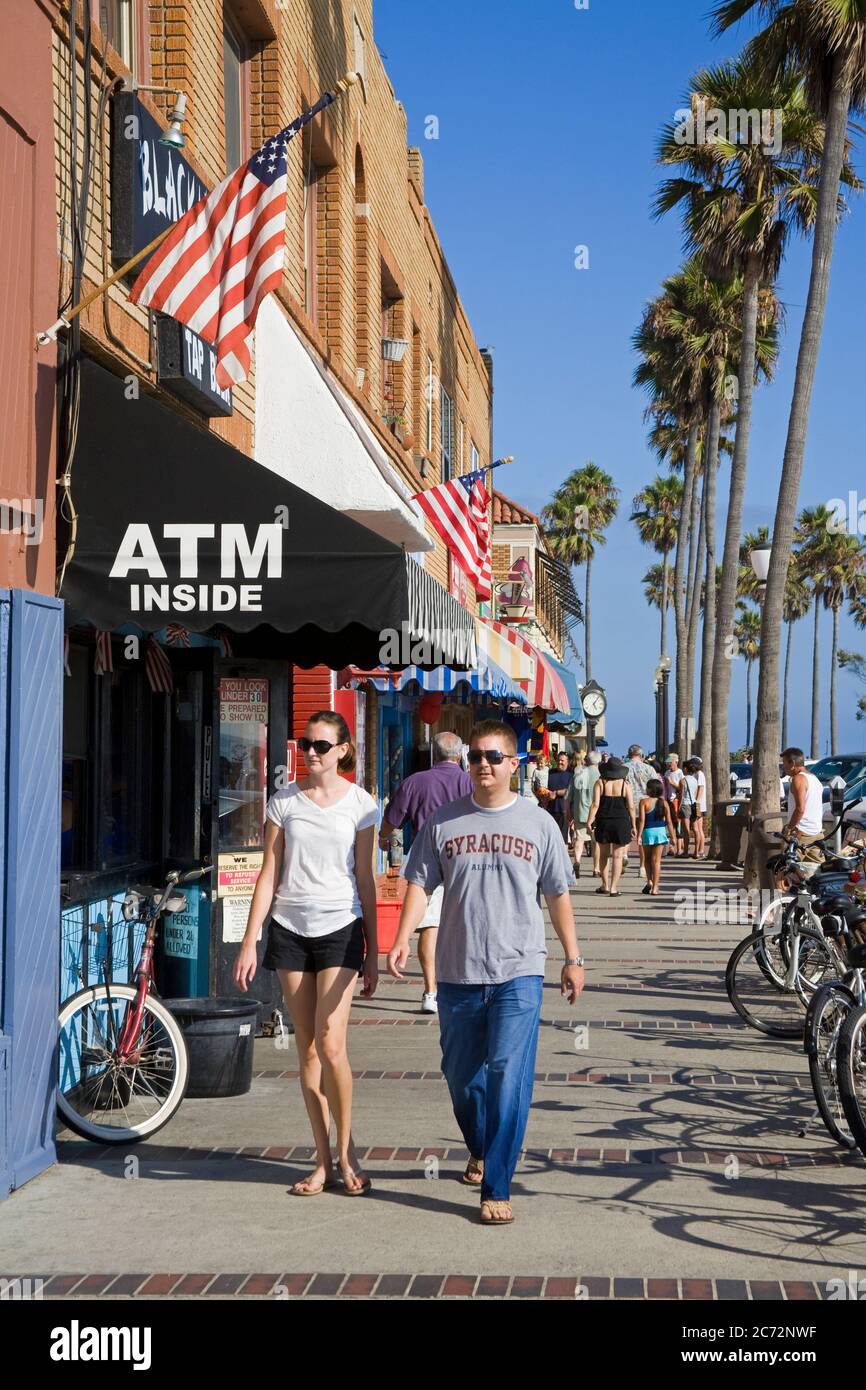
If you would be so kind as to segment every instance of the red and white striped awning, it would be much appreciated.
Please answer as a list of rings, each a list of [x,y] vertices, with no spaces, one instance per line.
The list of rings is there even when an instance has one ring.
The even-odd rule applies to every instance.
[[[551,711],[570,709],[570,699],[560,676],[553,666],[537,648],[525,638],[519,630],[488,618],[485,623],[500,637],[519,650],[531,664],[531,673],[528,679],[521,679],[520,683],[527,692],[529,705]]]

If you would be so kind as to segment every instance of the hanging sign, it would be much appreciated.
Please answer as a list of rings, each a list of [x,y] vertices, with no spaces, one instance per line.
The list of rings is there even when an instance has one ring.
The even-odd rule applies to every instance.
[[[160,383],[195,407],[200,413],[209,417],[230,415],[233,409],[231,388],[221,389],[216,382],[216,353],[213,347],[188,327],[169,317],[160,314],[157,320],[157,378]]]
[[[111,162],[111,253],[114,266],[120,266],[186,213],[208,190],[179,151],[159,143],[165,131],[133,92],[119,91],[113,99]],[[148,262],[146,257],[130,273],[136,277]]]
[[[222,942],[240,943],[245,935],[251,900],[250,896],[226,897],[221,899],[222,927]],[[257,939],[260,940],[262,936],[262,929],[260,926]]]
[[[219,683],[220,717],[220,724],[268,723],[268,703],[269,683],[267,679],[253,678],[221,678]]]

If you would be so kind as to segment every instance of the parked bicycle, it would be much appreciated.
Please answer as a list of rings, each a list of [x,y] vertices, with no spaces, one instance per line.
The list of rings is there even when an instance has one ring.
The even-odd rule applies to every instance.
[[[805,1024],[804,1010],[824,981],[840,979],[848,969],[843,940],[837,933],[825,933],[823,919],[859,910],[851,892],[840,892],[840,886],[853,887],[852,873],[859,878],[862,856],[840,857],[825,849],[823,866],[809,877],[802,861],[802,848],[790,840],[781,854],[768,861],[768,867],[788,884],[788,890],[769,905],[750,934],[733,951],[726,970],[726,989],[734,1009],[749,1025],[772,1037],[802,1037]]]
[[[189,903],[178,885],[193,883],[214,870],[211,864],[188,872],[170,871],[160,892],[127,891],[121,910],[123,923],[142,923],[146,929],[132,984],[112,981],[110,964],[102,964],[103,980],[82,989],[65,1002],[59,1016],[59,1065],[57,1107],[62,1122],[83,1138],[106,1144],[131,1144],[153,1135],[173,1118],[185,1095],[190,1070],[185,1039],[175,1018],[156,995],[153,963],[159,923],[164,916],[185,911]]]

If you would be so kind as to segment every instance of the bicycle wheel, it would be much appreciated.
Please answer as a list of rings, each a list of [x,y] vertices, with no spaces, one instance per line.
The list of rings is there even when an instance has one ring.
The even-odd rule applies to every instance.
[[[804,1002],[823,981],[824,973],[833,970],[833,961],[823,937],[809,929],[802,929],[798,937],[798,968],[792,988],[786,984],[785,976],[790,958],[791,938],[746,937],[735,949],[728,962],[725,978],[726,990],[734,1009],[749,1025],[770,1036],[793,1037],[803,1036],[805,1020]]]
[[[763,911],[759,919],[752,927],[752,936],[758,936],[766,933],[775,934],[781,930],[783,923],[785,909],[796,903],[796,894],[787,893],[774,898]]]
[[[846,1120],[859,1148],[866,1155],[866,1006],[857,1006],[849,1012],[839,1036],[838,1049],[838,1073],[840,1094]]]
[[[842,983],[830,982],[821,986],[813,996],[807,1009],[804,1040],[814,1094],[821,1118],[834,1141],[847,1149],[853,1148],[856,1142],[847,1123],[839,1087],[839,1036],[850,1011],[856,1007],[856,1000],[850,989]]]
[[[187,1087],[189,1068],[187,1047],[177,1020],[161,1002],[150,995],[146,996],[136,1047],[126,1060],[117,1056],[117,1042],[128,1011],[138,996],[134,986],[113,983],[84,989],[65,1002],[59,1017],[59,1066],[57,1107],[61,1120],[83,1138],[106,1144],[132,1144],[154,1134],[172,1118],[181,1103]]]

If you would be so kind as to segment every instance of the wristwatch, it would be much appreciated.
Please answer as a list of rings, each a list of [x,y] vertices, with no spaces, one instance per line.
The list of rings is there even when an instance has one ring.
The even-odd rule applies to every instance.
[[[583,967],[585,963],[582,955],[578,955],[577,957],[571,958],[566,958],[563,965],[570,966],[576,966]]]

